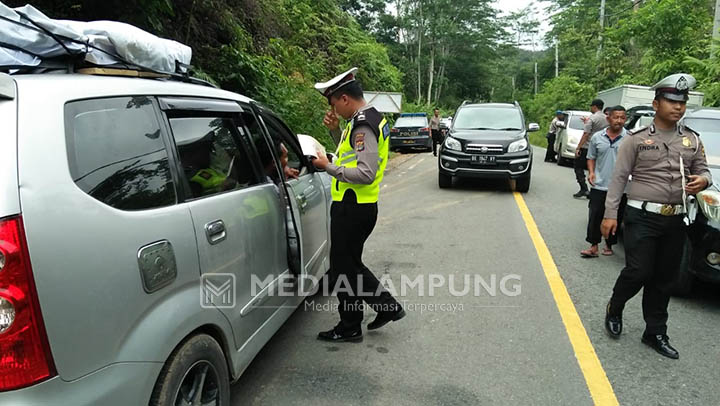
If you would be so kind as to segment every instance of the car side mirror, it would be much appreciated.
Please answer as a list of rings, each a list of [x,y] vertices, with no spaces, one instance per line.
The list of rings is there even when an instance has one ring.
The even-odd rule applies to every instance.
[[[539,131],[540,128],[538,124],[536,123],[530,123],[528,127],[528,131],[530,132],[534,132]]]

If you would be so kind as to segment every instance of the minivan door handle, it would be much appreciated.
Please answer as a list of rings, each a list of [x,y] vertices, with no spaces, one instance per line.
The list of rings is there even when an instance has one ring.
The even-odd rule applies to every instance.
[[[207,239],[210,244],[214,245],[219,243],[226,239],[227,235],[224,223],[221,219],[205,224],[205,230]]]

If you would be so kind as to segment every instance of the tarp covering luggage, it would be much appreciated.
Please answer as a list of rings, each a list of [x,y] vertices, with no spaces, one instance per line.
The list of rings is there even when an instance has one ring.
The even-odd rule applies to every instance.
[[[29,5],[12,9],[0,2],[0,67],[18,69],[39,66],[46,62],[57,60],[83,60],[91,64],[103,66],[120,64],[131,65],[147,70],[168,73],[178,73],[178,63],[189,66],[191,58],[191,48],[175,41],[160,38],[131,25],[112,21],[98,21],[86,22],[50,19],[38,10]]]

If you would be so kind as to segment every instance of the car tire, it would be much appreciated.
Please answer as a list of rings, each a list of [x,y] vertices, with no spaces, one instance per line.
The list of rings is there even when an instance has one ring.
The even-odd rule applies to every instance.
[[[691,241],[686,236],[684,244],[678,272],[675,280],[672,286],[672,294],[676,296],[687,296],[692,290],[694,279],[694,277],[690,269],[692,262],[692,255],[693,253]]]
[[[443,172],[439,172],[438,177],[438,182],[439,188],[444,189],[453,187],[452,186],[452,176],[444,173]]]
[[[515,188],[514,186],[515,191],[522,193],[527,193],[530,188],[531,176],[529,168],[528,171],[527,175],[520,177],[515,180]]]
[[[230,406],[230,381],[227,363],[221,347],[215,339],[205,334],[198,334],[186,340],[171,354],[160,373],[151,397],[150,406],[175,406],[180,398],[185,398],[186,404],[196,404],[194,397],[200,396],[203,405],[210,404],[220,406]],[[205,379],[199,379],[202,375]]]
[[[560,141],[559,147],[558,147],[556,163],[559,166],[563,166],[564,160],[564,159],[562,156],[563,147],[562,146],[562,141]]]

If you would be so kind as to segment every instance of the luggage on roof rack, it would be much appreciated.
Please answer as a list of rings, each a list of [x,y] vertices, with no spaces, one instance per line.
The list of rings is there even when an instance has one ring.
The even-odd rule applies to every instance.
[[[32,68],[60,62],[71,64],[82,62],[100,66],[113,65],[125,65],[145,71],[173,74],[187,74],[192,52],[190,47],[175,41],[161,38],[128,24],[111,21],[98,21],[86,22],[50,19],[38,10],[29,5],[12,9],[0,2],[0,68],[16,70],[26,68]]]

